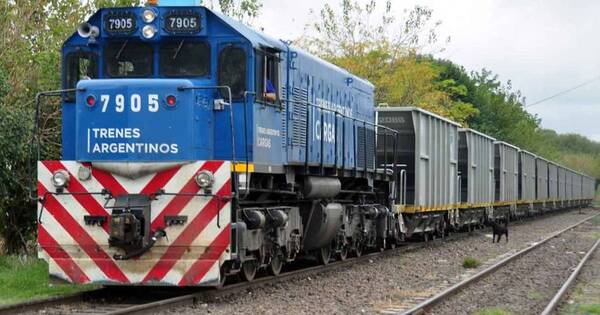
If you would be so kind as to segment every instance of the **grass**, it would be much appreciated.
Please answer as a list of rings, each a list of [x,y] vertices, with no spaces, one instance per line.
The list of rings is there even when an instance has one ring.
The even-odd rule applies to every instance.
[[[476,315],[511,315],[512,313],[504,309],[497,307],[491,307],[489,308],[484,308],[477,310],[472,314]]]
[[[579,305],[572,305],[566,308],[561,314],[569,315],[573,314],[574,315],[578,315],[582,314],[589,315],[600,315],[600,304],[583,304]]]
[[[65,284],[49,286],[48,279],[48,267],[45,261],[30,257],[22,258],[14,256],[0,256],[0,304],[9,304],[16,303],[35,298],[40,298],[71,293],[84,289],[88,289],[92,286],[78,286]]]
[[[475,258],[471,257],[465,257],[463,261],[463,267],[468,269],[471,268],[476,268],[481,265],[481,262]]]
[[[537,301],[543,300],[544,299],[544,295],[541,292],[537,291],[529,291],[527,295],[529,299]]]

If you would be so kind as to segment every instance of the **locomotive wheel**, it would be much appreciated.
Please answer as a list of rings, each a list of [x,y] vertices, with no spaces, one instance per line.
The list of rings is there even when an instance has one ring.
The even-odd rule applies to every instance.
[[[348,248],[347,246],[343,246],[340,251],[338,255],[340,261],[345,261],[347,259],[348,253]]]
[[[226,281],[227,276],[226,275],[225,271],[224,266],[221,266],[220,271],[220,280],[216,287],[218,288],[222,288],[224,285]]]
[[[278,276],[281,272],[284,263],[282,255],[278,252],[271,260],[271,261],[268,268],[269,275],[270,274],[274,276]]]
[[[362,256],[363,248],[361,244],[357,244],[355,247],[354,252],[356,257],[358,257]]]
[[[243,281],[244,280],[250,282],[255,278],[258,268],[258,263],[254,260],[250,260],[245,262],[244,262],[242,266],[240,275]]]
[[[331,257],[331,247],[328,245],[317,250],[316,256],[319,264],[325,265],[329,264]]]

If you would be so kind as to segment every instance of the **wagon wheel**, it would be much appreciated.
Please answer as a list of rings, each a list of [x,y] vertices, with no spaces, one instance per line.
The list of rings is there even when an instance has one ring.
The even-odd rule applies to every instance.
[[[243,263],[240,274],[243,281],[244,280],[250,282],[255,278],[258,268],[258,264],[256,260],[248,260]]]
[[[430,239],[429,234],[428,232],[423,232],[423,241],[425,242],[429,242]]]
[[[317,250],[316,256],[319,264],[325,265],[329,264],[331,257],[331,247],[330,245],[326,245]]]
[[[441,238],[441,239],[445,239],[447,235],[446,236],[447,225],[445,220],[443,218],[439,226],[439,234]]]
[[[397,243],[396,239],[390,239],[387,243],[387,247],[388,249],[392,249],[392,250],[396,248]]]
[[[278,276],[281,272],[282,268],[284,264],[284,259],[282,254],[280,250],[278,250],[274,256],[271,259],[268,269],[269,274],[270,274],[274,276]]]
[[[387,243],[386,238],[381,238],[380,242],[379,240],[379,245],[378,245],[380,253],[381,252],[385,251],[385,250],[387,246]]]

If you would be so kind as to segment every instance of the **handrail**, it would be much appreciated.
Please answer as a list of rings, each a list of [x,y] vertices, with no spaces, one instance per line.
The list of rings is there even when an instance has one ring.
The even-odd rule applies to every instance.
[[[233,175],[233,188],[235,197],[237,197],[239,188],[237,182],[236,160],[235,139],[234,118],[231,87],[225,85],[218,85],[214,86],[190,86],[192,87],[183,86],[176,88],[180,91],[191,90],[218,90],[223,89],[227,90],[228,94],[228,105],[230,109],[230,128],[231,132],[232,154],[232,161],[233,165],[232,169]]]
[[[71,89],[66,89],[54,90],[38,92],[35,97],[35,109],[34,124],[32,132],[32,137],[30,143],[29,153],[30,159],[33,152],[34,140],[36,145],[36,161],[39,161],[41,156],[40,151],[39,123],[40,119],[40,109],[41,99],[44,97],[52,97],[61,96],[65,93],[75,92],[80,91],[85,91],[85,89],[69,88]],[[38,200],[37,196],[34,196],[34,188],[36,181],[34,175],[32,161],[29,161],[28,166],[28,173],[31,177],[29,187],[29,196],[30,200],[34,201]]]

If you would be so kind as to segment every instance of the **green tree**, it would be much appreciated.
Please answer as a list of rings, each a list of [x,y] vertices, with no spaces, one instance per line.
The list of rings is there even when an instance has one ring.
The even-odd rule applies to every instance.
[[[345,0],[340,3],[340,13],[336,12],[333,7],[327,4],[321,9],[317,19],[307,26],[308,35],[299,40],[298,44],[327,60],[359,76],[366,78],[376,86],[375,97],[377,103],[385,103],[391,106],[417,106],[451,118],[465,124],[470,117],[479,114],[473,105],[465,101],[456,100],[454,96],[468,92],[465,87],[452,80],[443,80],[440,76],[443,69],[437,66],[430,57],[420,57],[416,52],[434,45],[438,42],[436,31],[441,22],[432,20],[432,10],[418,6],[407,12],[400,20],[394,15],[391,1],[386,1],[382,13],[378,13],[375,0],[363,5],[355,1]]]
[[[262,3],[258,0],[219,0],[219,7],[220,11],[229,16],[233,18],[241,21],[247,24],[251,24],[251,23],[259,14],[262,7]]]

